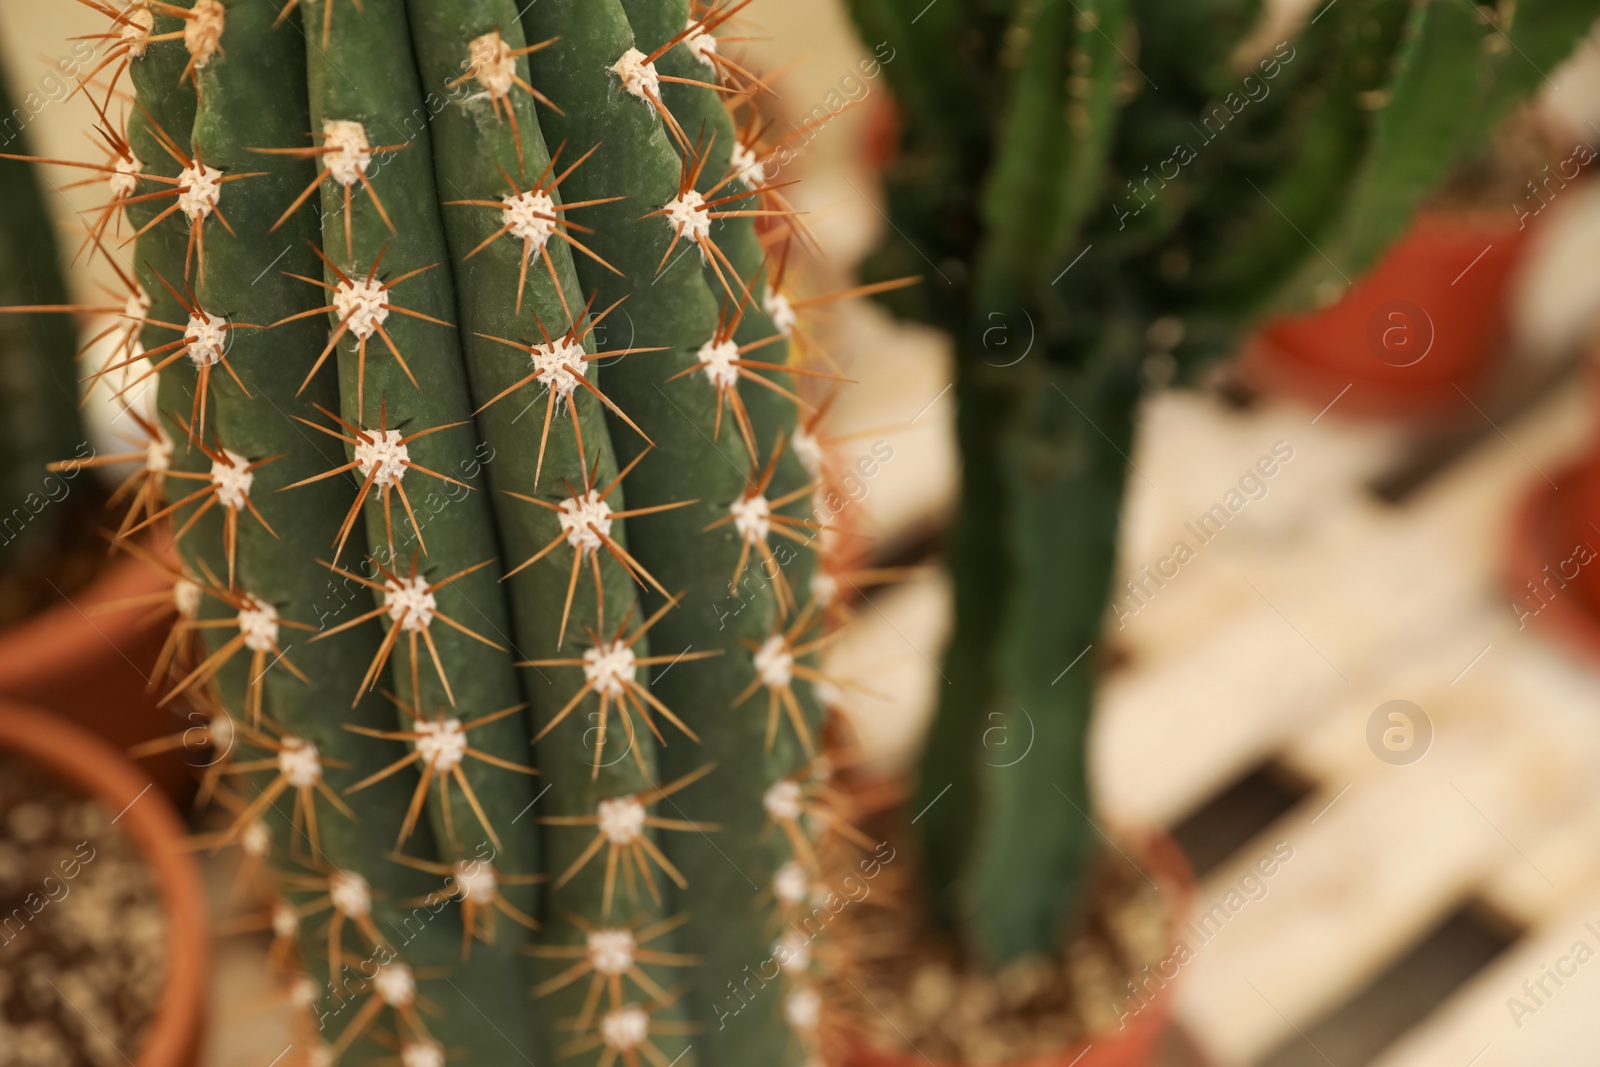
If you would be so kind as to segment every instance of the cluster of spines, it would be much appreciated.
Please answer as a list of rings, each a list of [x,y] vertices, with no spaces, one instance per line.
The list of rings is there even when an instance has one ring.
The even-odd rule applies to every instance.
[[[804,554],[774,555],[775,536],[810,552],[825,526],[803,512],[827,474],[817,406],[794,379],[838,380],[793,360],[750,358],[806,338],[781,281],[800,222],[767,171],[755,98],[772,90],[720,50],[716,35],[750,0],[689,13],[671,0],[558,5],[523,16],[500,2],[322,4],[320,49],[287,28],[299,4],[81,0],[110,19],[100,63],[84,86],[109,156],[86,167],[107,184],[84,247],[111,265],[126,291],[91,311],[110,323],[90,344],[121,401],[158,381],[155,417],[136,413],[139,467],[116,539],[170,573],[173,631],[154,680],[201,709],[204,725],[163,746],[206,744],[216,753],[202,788],[230,811],[209,845],[239,844],[252,868],[274,860],[281,900],[268,915],[277,957],[320,967],[326,986],[296,996],[337,1025],[310,1045],[324,1061],[375,1035],[411,1067],[428,1067],[458,1043],[488,1056],[467,1007],[429,1002],[417,982],[441,979],[471,1006],[509,1006],[505,979],[522,971],[494,916],[544,931],[539,995],[573,995],[571,1016],[534,1037],[611,1063],[668,1062],[694,1032],[705,1063],[814,1055],[817,994],[806,965],[784,967],[792,987],[767,1023],[715,1035],[718,969],[767,955],[771,921],[755,904],[791,906],[796,872],[822,879],[821,839],[852,838],[838,798],[811,811],[824,721],[808,691],[836,587]],[[337,65],[388,54],[407,68],[449,96],[421,130],[376,146],[419,87],[348,77]],[[406,493],[408,475],[461,491],[434,512]],[[153,526],[168,530],[180,552],[174,565],[127,539]],[[456,904],[454,925],[399,941],[412,916]],[[639,106],[603,132],[583,126],[605,96]],[[689,594],[735,598],[743,618],[729,634],[713,605],[683,606]],[[596,329],[616,314],[647,344],[601,342]],[[586,49],[617,53],[595,77],[570,61]],[[766,885],[721,873],[731,848]],[[560,654],[579,631],[588,639],[579,655]],[[742,707],[765,689],[765,715]],[[662,719],[689,743],[669,746]]]

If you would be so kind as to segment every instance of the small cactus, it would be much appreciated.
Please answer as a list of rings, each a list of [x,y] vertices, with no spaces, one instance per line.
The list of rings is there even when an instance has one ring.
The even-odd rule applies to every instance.
[[[1536,90],[1590,28],[1600,4],[1557,0],[1490,4],[1362,0],[1317,5],[1301,28],[1283,42],[1246,43],[1265,6],[1257,0],[984,0],[926,5],[918,0],[848,0],[866,41],[892,41],[898,58],[883,67],[899,104],[900,151],[886,178],[891,227],[866,272],[886,279],[930,262],[951,265],[927,285],[883,296],[893,309],[942,327],[958,338],[957,402],[964,490],[950,549],[957,619],[942,671],[946,680],[914,801],[932,904],[977,960],[997,963],[1056,949],[1077,915],[1089,863],[1104,845],[1092,819],[1085,745],[1136,410],[1152,369],[1189,373],[1224,353],[1261,313],[1334,298],[1394,240],[1416,207],[1514,106]],[[1027,358],[991,350],[987,340],[1035,337]],[[1020,762],[985,745],[1000,737],[1032,748]]]
[[[231,809],[211,844],[236,844],[275,872],[274,953],[306,967],[293,995],[317,1020],[311,1062],[398,1054],[402,1065],[517,1064],[569,1054],[597,1064],[801,1064],[816,1055],[811,969],[786,967],[781,994],[738,996],[783,925],[776,882],[819,878],[838,823],[802,819],[772,795],[825,772],[815,657],[829,614],[813,595],[821,527],[809,504],[821,448],[804,383],[832,379],[788,354],[797,319],[779,277],[798,223],[767,169],[756,108],[767,87],[718,47],[717,34],[750,0],[691,6],[684,0],[80,0],[108,19],[88,96],[109,154],[86,165],[110,193],[90,244],[110,262],[128,261],[125,319],[139,336],[96,370],[132,390],[156,382],[158,419],[146,422],[140,504],[118,535],[166,526],[176,544],[174,640],[162,654],[168,701],[195,700],[212,715],[204,736],[225,751],[204,784]]]

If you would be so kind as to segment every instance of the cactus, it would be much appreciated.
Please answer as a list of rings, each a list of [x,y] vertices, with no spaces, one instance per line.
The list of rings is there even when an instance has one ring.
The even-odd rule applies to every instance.
[[[786,913],[820,878],[842,810],[818,792],[825,718],[811,691],[826,613],[812,593],[821,524],[809,512],[815,469],[801,380],[829,378],[788,354],[794,314],[770,265],[787,256],[791,209],[763,173],[772,149],[753,135],[762,82],[719,50],[715,33],[750,1],[691,7],[686,0],[131,0],[80,0],[108,19],[94,76],[82,86],[112,152],[87,164],[111,190],[91,246],[126,272],[129,323],[140,341],[100,368],[126,395],[156,382],[145,483],[165,492],[121,525],[124,539],[164,526],[177,544],[174,643],[164,655],[169,701],[196,701],[218,754],[204,786],[231,810],[210,843],[236,846],[273,871],[275,952],[301,959],[295,997],[313,1012],[310,1063],[398,1055],[405,1067],[456,1061],[511,1065],[568,1055],[599,1064],[801,1064],[816,1055],[815,989],[803,948],[778,947]]]
[[[8,122],[5,131],[7,153],[0,154],[0,195],[9,208],[0,218],[0,302],[12,312],[0,315],[0,420],[6,428],[0,435],[0,622],[9,622],[33,604],[21,581],[66,540],[74,506],[61,503],[70,496],[77,473],[92,458],[79,416],[73,362],[75,346],[71,322],[53,312],[68,305],[57,245],[43,204],[38,173],[20,152],[27,130],[15,134]],[[12,104],[0,69],[0,114],[13,115]],[[59,473],[47,473],[44,468],[49,461],[60,461]]]
[[[948,680],[920,767],[918,819],[928,892],[941,922],[975,961],[997,964],[1058,947],[1077,915],[1088,866],[1101,846],[1087,787],[1085,744],[1136,408],[1151,368],[1191,373],[1222,352],[1262,313],[1333,298],[1392,241],[1421,201],[1587,33],[1600,5],[1541,0],[1486,5],[1355,0],[1322,6],[1294,37],[1241,58],[1240,45],[1261,14],[1257,0],[1168,3],[1157,0],[980,0],[926,6],[918,0],[849,0],[865,41],[891,40],[901,57],[885,68],[900,107],[900,153],[886,176],[890,234],[866,266],[868,278],[896,276],[927,262],[966,265],[925,286],[882,297],[897,312],[941,326],[958,338],[958,423],[965,487],[949,551],[957,620],[942,672]],[[999,323],[1018,338],[1038,331],[1031,356],[1003,369],[985,361],[984,341]],[[1034,746],[1014,767],[985,764],[983,738],[999,721]]]

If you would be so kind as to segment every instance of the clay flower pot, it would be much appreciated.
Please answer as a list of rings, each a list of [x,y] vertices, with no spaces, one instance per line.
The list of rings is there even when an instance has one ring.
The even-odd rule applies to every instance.
[[[121,555],[110,561],[87,588],[74,592],[68,598],[0,632],[0,695],[53,712],[78,724],[119,750],[175,732],[184,725],[170,710],[156,706],[160,694],[149,688],[147,677],[165,639],[166,626],[149,624],[149,605],[104,612],[96,607],[170,590],[170,578],[132,556]],[[182,808],[194,796],[195,778],[179,751],[148,760],[145,766],[160,788]]]
[[[102,741],[56,715],[0,701],[0,750],[21,757],[119,816],[114,821],[130,837],[148,865],[159,891],[166,922],[164,988],[139,1050],[127,1049],[134,1067],[194,1067],[202,1035],[207,983],[209,937],[204,896],[196,865],[184,842],[186,828],[170,804],[141,769]]]
[[[1586,456],[1552,474],[1555,486],[1541,479],[1534,484],[1522,506],[1512,537],[1505,575],[1511,610],[1521,628],[1536,629],[1556,637],[1583,653],[1600,658],[1600,442],[1595,443]]]
[[[1463,403],[1457,387],[1471,394],[1494,374],[1499,354],[1509,333],[1509,290],[1532,228],[1520,228],[1510,212],[1489,214],[1423,213],[1391,250],[1336,303],[1319,311],[1270,320],[1244,349],[1240,371],[1246,380],[1270,392],[1291,395],[1320,408],[1339,396],[1334,412],[1341,416],[1426,417],[1449,413]]]
[[[1151,1000],[1132,1010],[1122,1029],[1060,1050],[1052,1055],[1007,1065],[1007,1067],[1145,1067],[1154,1061],[1172,1017],[1173,991],[1165,986]],[[1164,835],[1154,835],[1137,850],[1147,870],[1167,896],[1172,944],[1179,943],[1179,933],[1188,917],[1194,890],[1194,877],[1185,857],[1174,841]],[[916,1052],[888,1053],[859,1041],[850,1046],[837,1067],[929,1067],[931,1062]],[[931,1067],[965,1067],[958,1063],[931,1063]]]

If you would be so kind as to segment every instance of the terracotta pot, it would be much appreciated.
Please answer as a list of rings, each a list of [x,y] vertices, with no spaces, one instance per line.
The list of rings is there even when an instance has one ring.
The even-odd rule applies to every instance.
[[[867,116],[863,126],[861,152],[869,168],[875,173],[881,173],[898,161],[901,130],[901,121],[899,112],[891,95],[886,93],[874,95],[867,103]]]
[[[133,1067],[193,1067],[198,1056],[205,1012],[209,940],[204,895],[197,868],[184,842],[186,828],[170,804],[141,769],[100,740],[58,716],[6,702],[0,704],[0,749],[25,757],[72,788],[94,798],[112,812],[120,812],[118,823],[134,841],[152,871],[160,892],[167,923],[165,980],[158,1006],[140,1047],[134,1055]]]
[[[78,724],[120,750],[181,730],[185,723],[171,711],[157,706],[158,694],[148,689],[147,679],[165,638],[166,626],[149,622],[149,605],[102,612],[95,607],[170,590],[170,579],[151,566],[131,556],[120,556],[109,563],[90,586],[6,630],[0,630],[0,695],[51,711]],[[195,777],[180,751],[145,760],[145,766],[160,788],[183,809],[195,792]]]
[[[1171,1021],[1173,996],[1170,988],[1163,988],[1118,1031],[1063,1049],[1053,1055],[1012,1064],[1007,1067],[1143,1067],[1153,1062]],[[1171,909],[1172,942],[1176,943],[1191,906],[1195,879],[1186,859],[1174,841],[1163,834],[1149,838],[1138,851],[1148,871],[1166,893]],[[851,1046],[837,1067],[930,1067],[930,1062],[915,1051],[907,1053],[889,1053],[861,1043]],[[931,1067],[963,1067],[955,1063],[933,1063]]]
[[[1404,417],[1439,415],[1464,406],[1458,388],[1471,394],[1491,377],[1509,332],[1509,291],[1533,227],[1520,229],[1511,213],[1475,214],[1426,213],[1419,216],[1398,243],[1335,304],[1315,312],[1270,320],[1244,349],[1240,370],[1245,379],[1269,392],[1292,395],[1320,408],[1339,396],[1334,415]]]
[[[1511,611],[1523,628],[1534,628],[1553,636],[1585,654],[1600,657],[1600,442],[1582,459],[1552,474],[1555,486],[1541,479],[1535,484],[1522,505],[1510,543],[1506,574]]]

